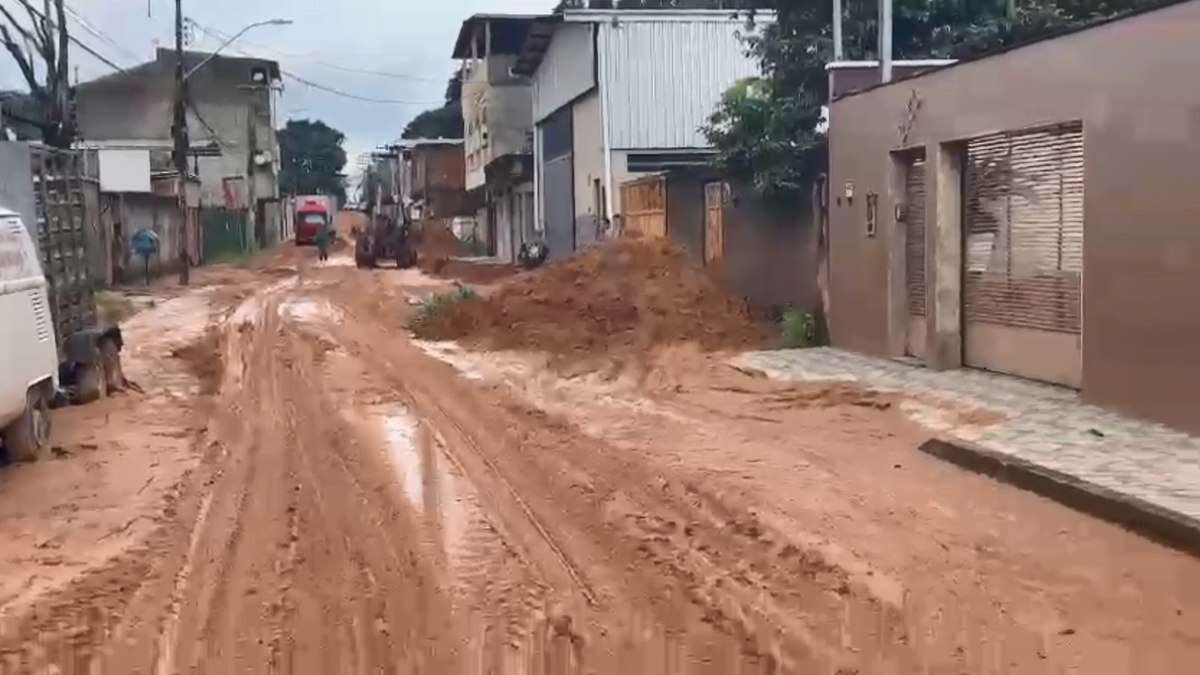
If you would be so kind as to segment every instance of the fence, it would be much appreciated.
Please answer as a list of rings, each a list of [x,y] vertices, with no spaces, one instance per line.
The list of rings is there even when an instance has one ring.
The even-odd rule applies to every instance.
[[[655,175],[641,178],[621,184],[621,211],[624,229],[629,232],[637,232],[644,236],[667,237],[666,185],[665,176]]]

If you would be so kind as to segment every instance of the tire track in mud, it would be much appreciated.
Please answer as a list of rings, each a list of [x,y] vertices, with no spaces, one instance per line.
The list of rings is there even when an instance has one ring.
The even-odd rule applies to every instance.
[[[566,441],[600,453],[612,452],[575,436],[574,432],[513,406],[500,397],[484,402],[451,385],[441,392],[430,381],[458,379],[439,364],[434,365],[409,344],[398,344],[385,355],[369,348],[378,338],[360,334],[358,344],[351,335],[343,341],[375,364],[375,371],[390,380],[393,386],[404,393],[408,404],[449,438],[448,445],[458,449],[454,452],[466,465],[478,464],[473,479],[482,480],[481,470],[503,493],[515,495],[520,519],[550,551],[541,554],[572,570],[576,565],[558,542],[561,535],[551,534],[534,508],[496,462],[501,457],[513,472],[513,455],[527,458],[538,450],[516,450],[523,442],[511,434],[545,433],[548,426],[559,443]],[[694,597],[682,606],[670,597],[687,593],[696,582],[680,572],[676,577],[649,578],[637,573],[631,578],[624,565],[638,566],[627,558],[615,568],[604,571],[607,601],[596,601],[598,594],[592,593],[592,601],[549,622],[569,635],[570,653],[581,654],[572,660],[583,661],[579,646],[585,640],[574,632],[579,629],[597,635],[637,632],[638,614],[650,611],[662,640],[692,643],[690,651],[662,644],[644,649],[615,648],[636,659],[661,659],[665,649],[676,652],[682,661],[720,663],[711,672],[735,672],[728,667],[736,662],[737,672],[775,672],[781,659],[770,656],[770,647],[757,648],[744,634],[726,647],[711,647],[714,627],[718,635],[737,631],[740,627],[719,624],[720,615],[713,616],[711,606],[697,609],[702,599]],[[555,523],[573,532],[566,537],[576,547],[576,556],[592,563],[593,570],[604,570],[594,564],[606,555],[578,548],[584,540],[595,535],[593,523],[605,524],[604,514],[590,513],[579,518],[588,524],[565,525],[560,512]],[[640,532],[617,533],[619,541],[600,541],[599,546],[636,549],[633,559],[647,559],[650,551],[643,541],[650,536]],[[535,463],[515,472],[525,478],[523,488],[529,490],[529,476],[554,477],[561,470]],[[591,592],[591,582],[567,573],[568,583],[557,583],[559,590],[581,595],[584,588]],[[478,415],[480,405],[509,409],[503,414]],[[486,441],[489,450],[483,449],[474,434],[484,427],[491,429]],[[533,492],[544,506],[548,484]],[[361,329],[370,325],[363,314],[352,325]],[[684,579],[683,588],[672,589],[680,576]],[[462,420],[470,419],[475,432],[469,431]],[[578,499],[569,491],[557,499]],[[635,588],[624,587],[628,581],[635,581]],[[453,412],[443,403],[456,403]],[[548,455],[562,450],[546,448]],[[639,595],[637,585],[646,590]],[[532,430],[529,421],[538,422]]]
[[[399,320],[388,321],[382,307],[406,305],[395,297],[379,300],[349,279],[336,289],[337,304],[353,319],[344,323],[341,339],[407,395],[410,405],[446,434],[458,456],[483,455],[483,473],[503,475],[540,523],[550,513],[554,542],[562,542],[565,558],[588,562],[588,584],[597,587],[600,604],[575,610],[574,617],[588,638],[588,655],[598,653],[596,635],[615,636],[650,617],[650,624],[667,644],[658,651],[675,654],[673,666],[634,650],[629,656],[674,673],[691,667],[699,672],[817,672],[914,664],[901,609],[833,563],[807,539],[793,538],[749,512],[723,505],[721,498],[692,483],[687,472],[665,477],[639,453],[618,449],[585,434],[566,421],[527,407],[493,386],[466,381],[443,364],[428,358],[408,341],[392,339],[389,350],[371,348],[402,328]]]

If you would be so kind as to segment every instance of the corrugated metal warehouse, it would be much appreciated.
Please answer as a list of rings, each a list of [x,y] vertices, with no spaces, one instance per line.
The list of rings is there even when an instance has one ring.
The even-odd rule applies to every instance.
[[[536,21],[513,71],[532,77],[535,132],[535,189],[537,193],[537,219],[556,258],[611,233],[614,216],[620,216],[619,185],[633,177],[681,166],[706,165],[710,148],[700,130],[726,90],[741,78],[759,75],[758,63],[746,55],[740,35],[774,19],[771,13],[759,13],[753,25],[725,10],[567,10]]]

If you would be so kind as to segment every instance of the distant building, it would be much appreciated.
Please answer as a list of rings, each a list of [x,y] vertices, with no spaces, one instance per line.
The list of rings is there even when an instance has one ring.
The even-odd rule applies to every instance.
[[[614,218],[622,213],[618,186],[634,177],[678,167],[705,165],[712,155],[701,129],[727,89],[740,79],[761,74],[757,62],[747,55],[738,33],[748,31],[746,20],[726,10],[612,10],[568,9],[533,21],[512,72],[532,79],[537,230],[544,236],[554,257],[564,256],[614,231]],[[774,20],[771,12],[758,12],[757,23]]]
[[[281,219],[278,182],[280,161],[277,140],[275,95],[280,77],[278,63],[269,60],[215,56],[188,78],[188,129],[190,145],[189,172],[199,178],[199,204],[205,231],[220,229],[225,240],[231,227],[236,229],[244,247],[268,245],[278,238]],[[77,86],[77,106],[80,146],[91,149],[147,153],[150,170],[155,177],[173,175],[171,126],[174,95],[175,52],[160,48],[154,60]],[[209,58],[210,54],[186,51],[184,67],[187,72]]]
[[[462,139],[406,139],[398,142],[396,148],[399,155],[399,197],[413,219],[449,218],[473,214],[473,208],[469,203],[465,185],[465,165]]]
[[[533,236],[532,92],[530,78],[514,73],[512,69],[535,17],[481,14],[464,20],[452,56],[463,61],[462,105],[465,135],[466,188],[482,206],[475,215],[481,231],[485,234],[488,252],[506,260],[513,260],[521,243]]]

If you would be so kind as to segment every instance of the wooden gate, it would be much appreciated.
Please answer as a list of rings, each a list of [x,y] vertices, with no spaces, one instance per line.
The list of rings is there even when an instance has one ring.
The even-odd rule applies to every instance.
[[[723,258],[724,242],[724,233],[723,210],[725,201],[726,189],[725,183],[721,182],[706,183],[704,190],[705,200],[705,231],[704,256],[706,264]]]
[[[624,226],[627,231],[639,233],[643,236],[665,238],[667,234],[666,215],[666,184],[664,176],[649,176],[621,184],[621,201]]]

